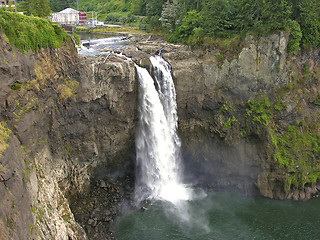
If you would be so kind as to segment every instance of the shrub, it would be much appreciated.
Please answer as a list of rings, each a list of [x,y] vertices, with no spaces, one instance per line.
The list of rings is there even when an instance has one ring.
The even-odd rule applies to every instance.
[[[81,45],[79,34],[78,36],[74,31],[73,34],[73,39],[76,45],[79,46]]]
[[[290,190],[292,186],[297,187],[303,187],[307,183],[315,183],[320,177],[320,164],[319,160],[320,152],[320,136],[313,129],[311,124],[309,126],[302,124],[302,126],[289,125],[284,132],[277,134],[273,131],[269,131],[275,150],[274,157],[281,167],[285,168],[287,172],[286,181],[286,190]]]
[[[60,47],[63,41],[69,38],[68,34],[62,29],[58,25],[54,24],[48,20],[43,18],[26,16],[16,13],[9,12],[5,11],[0,11],[0,27],[1,29],[8,39],[11,45],[14,45],[23,53],[30,50],[35,51],[41,48],[48,48],[46,47],[55,48]]]
[[[270,118],[272,114],[270,110],[271,105],[268,97],[265,97],[260,100],[255,100],[257,101],[252,100],[248,100],[248,104],[249,106],[246,110],[246,116],[247,120],[251,120],[250,119],[253,121],[258,122],[266,126],[266,127],[269,126],[270,122]]]
[[[78,82],[74,80],[70,79],[66,79],[64,84],[59,84],[57,89],[60,94],[60,98],[64,100],[66,100],[70,98],[75,96],[75,94],[78,84]]]
[[[300,27],[299,23],[293,20],[289,20],[287,24],[290,29],[290,33],[289,40],[287,47],[288,52],[296,54],[300,49],[300,44],[302,36],[301,28]]]
[[[8,127],[7,129],[7,124],[4,122],[0,122],[0,158],[2,153],[6,149],[8,145],[7,141],[11,133],[11,131]]]

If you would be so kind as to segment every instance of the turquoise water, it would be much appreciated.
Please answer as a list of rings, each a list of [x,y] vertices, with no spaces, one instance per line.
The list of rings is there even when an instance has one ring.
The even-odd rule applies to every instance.
[[[299,240],[304,239],[320,239],[320,198],[315,198],[306,202],[282,201],[272,200],[261,198],[248,198],[232,194],[218,193],[211,194],[202,199],[184,202],[178,206],[174,206],[166,202],[154,202],[150,203],[146,206],[147,210],[129,210],[116,220],[113,229],[117,240],[198,240],[249,239],[267,240],[272,239],[295,239]]]

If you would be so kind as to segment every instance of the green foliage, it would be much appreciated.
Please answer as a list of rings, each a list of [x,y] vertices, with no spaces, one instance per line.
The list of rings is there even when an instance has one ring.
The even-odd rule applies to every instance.
[[[59,84],[57,88],[58,92],[59,92],[60,96],[61,99],[66,100],[70,98],[75,96],[75,94],[78,84],[78,82],[74,80],[70,79],[66,79],[64,84]]]
[[[0,12],[0,27],[3,32],[9,40],[10,44],[14,45],[23,53],[30,50],[36,51],[41,48],[48,48],[46,47],[55,48],[60,47],[63,41],[69,38],[65,31],[55,24],[52,24],[49,20],[41,18],[35,17],[30,17],[22,15],[17,13],[5,12]]]
[[[316,105],[320,106],[320,94],[315,101],[313,103]]]
[[[261,126],[267,127],[273,148],[274,148],[273,155],[274,159],[285,172],[285,190],[289,191],[293,188],[303,188],[306,183],[314,183],[320,179],[320,136],[318,130],[318,123],[307,123],[303,121],[300,123],[296,121],[294,125],[288,125],[285,130],[278,129],[279,127],[274,123],[272,114],[270,101],[266,96],[261,99],[255,101],[249,100],[245,116],[248,122],[257,122],[261,124]],[[279,97],[273,107],[273,109],[277,111],[282,111],[283,109],[282,103]],[[241,130],[241,135],[243,135]]]
[[[179,13],[181,6],[178,2],[175,1],[171,3],[168,1],[164,4],[163,9],[161,14],[161,18],[159,19],[161,23],[163,28],[172,33],[173,32],[175,31],[177,22],[178,22],[179,17]]]
[[[223,127],[230,128],[230,129],[238,123],[238,121],[234,115],[235,111],[235,108],[231,105],[223,104],[218,112],[219,116],[222,120]]]
[[[79,46],[81,45],[80,39],[79,35],[74,32],[73,33],[73,39],[76,45]]]
[[[64,9],[69,7],[73,8],[77,7],[75,5],[75,1],[71,0],[50,0],[49,3],[50,7],[53,12],[58,12],[62,10],[64,10]]]
[[[149,18],[153,16],[160,16],[162,12],[162,7],[165,2],[165,0],[148,0],[146,4],[146,14]]]
[[[64,221],[68,221],[70,218],[70,216],[68,215],[63,215],[62,217]]]
[[[290,29],[290,34],[289,41],[287,47],[288,52],[296,54],[300,49],[300,43],[302,38],[302,34],[300,26],[298,22],[290,19],[287,24]]]
[[[146,14],[146,7],[147,1],[145,0],[134,0],[136,1],[132,1],[131,8],[132,13],[136,15],[140,15],[145,16]]]
[[[233,117],[229,117],[226,122],[225,120],[223,123],[224,127],[231,128],[232,126],[233,125],[239,121],[234,117],[236,116],[231,116]]]
[[[280,98],[278,98],[276,104],[275,102],[274,108],[275,110],[280,111],[283,109],[282,102]]]
[[[179,41],[183,42],[184,43],[188,43],[191,41],[195,41],[190,39],[194,37],[193,36],[201,38],[203,34],[203,29],[199,26],[202,26],[202,18],[200,13],[194,10],[189,12],[188,12],[186,16],[183,18],[182,23],[177,30],[177,34],[179,35]]]
[[[259,36],[268,34],[280,30],[290,30],[290,37],[288,45],[288,51],[295,54],[300,50],[301,44],[308,49],[317,48],[320,44],[320,1],[316,0],[270,0],[266,1],[256,0],[110,0],[106,1],[100,0],[79,0],[79,10],[87,11],[94,11],[98,12],[98,18],[114,23],[122,23],[126,24],[134,22],[142,26],[148,30],[162,30],[167,34],[166,38],[173,42],[179,42],[188,44],[192,46],[202,46],[206,44],[205,48],[217,46],[207,43],[218,38],[231,39],[235,36],[239,35],[244,36],[248,33]],[[50,5],[53,11],[57,11],[67,7],[74,7],[75,3],[70,0],[65,1],[59,0],[50,0]],[[48,0],[24,0],[31,2],[30,6],[37,6],[39,2]],[[142,16],[146,16],[146,22],[141,23],[139,18],[135,17],[129,14]],[[29,10],[27,14],[40,15],[39,13]]]
[[[288,51],[291,53],[297,53],[300,49],[300,43],[309,48],[314,48],[320,45],[320,1],[310,0],[303,0],[297,5],[295,1],[277,0],[264,1],[256,0],[203,0],[199,5],[199,1],[187,1],[187,4],[182,1],[182,7],[179,14],[183,16],[182,18],[187,16],[189,12],[197,10],[201,22],[200,27],[205,30],[201,36],[215,38],[225,38],[227,39],[239,34],[242,35],[249,33],[259,36],[269,34],[275,31],[280,30],[290,29],[290,39],[288,45]],[[192,39],[193,33],[186,27],[187,31],[183,31],[184,34],[182,38],[178,37],[173,38],[186,44],[186,39]],[[179,25],[184,26],[183,20],[178,26],[177,31],[185,30],[185,25],[181,30]],[[178,35],[174,31],[171,35]]]
[[[206,27],[206,31],[209,36],[214,37],[227,37],[229,34],[229,32],[235,29],[234,20],[235,6],[233,1],[225,0],[220,0],[212,1],[208,0],[203,4],[205,5],[202,12],[203,18],[203,23]]]
[[[0,122],[0,156],[1,158],[2,154],[8,146],[8,145],[7,141],[11,133],[11,130],[8,128],[6,123],[4,122]]]
[[[88,31],[90,30],[86,27],[82,26],[77,26],[75,29],[75,31],[84,32]]]
[[[154,30],[159,31],[157,30],[161,30],[161,23],[159,19],[160,19],[160,16],[158,15],[154,15],[156,16],[151,16],[149,20],[150,27]]]
[[[106,15],[105,21],[106,23],[117,24],[123,24],[130,23],[134,22],[135,18],[131,13],[127,13],[115,12],[114,13],[110,13]]]
[[[302,71],[303,76],[307,76],[310,72],[310,70],[309,61],[308,60],[303,64]]]
[[[21,88],[21,83],[16,82],[11,86],[11,90],[15,91],[19,91]]]
[[[310,0],[301,0],[298,5],[297,7],[297,11],[299,14],[297,15],[297,19],[301,27],[302,35],[302,43],[304,47],[311,48],[315,48],[319,46],[320,44],[320,14],[319,16],[320,8],[320,1]]]
[[[41,17],[45,17],[50,15],[51,10],[49,4],[49,0],[24,0],[17,6],[19,6],[18,10],[24,12],[24,14],[29,15],[31,15]]]
[[[301,126],[289,125],[285,131],[277,134],[272,129],[269,133],[271,137],[275,150],[274,158],[282,168],[286,169],[287,174],[286,183],[286,190],[290,190],[292,186],[299,187],[303,187],[307,183],[315,183],[320,177],[320,135],[317,135],[317,131],[314,130],[312,125],[306,126],[303,123]]]
[[[220,66],[222,65],[225,59],[225,56],[219,53],[215,53],[215,55],[214,55],[218,62]]]
[[[269,126],[270,122],[270,118],[272,115],[272,113],[270,109],[271,105],[268,97],[264,97],[260,100],[255,100],[257,101],[252,100],[248,100],[248,109],[247,107],[245,116],[248,121],[251,121],[258,122],[264,125],[265,126]]]

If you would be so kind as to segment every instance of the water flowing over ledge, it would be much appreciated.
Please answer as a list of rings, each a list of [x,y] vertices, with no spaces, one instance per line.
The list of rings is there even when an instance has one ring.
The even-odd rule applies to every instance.
[[[139,119],[138,128],[136,136],[136,146],[137,176],[135,190],[135,197],[137,202],[147,199],[166,200],[175,203],[181,200],[189,200],[191,197],[191,190],[182,183],[180,173],[181,156],[180,155],[180,140],[176,132],[177,128],[176,95],[172,77],[170,65],[160,56],[149,57],[154,69],[155,82],[146,69],[136,66],[139,77]]]

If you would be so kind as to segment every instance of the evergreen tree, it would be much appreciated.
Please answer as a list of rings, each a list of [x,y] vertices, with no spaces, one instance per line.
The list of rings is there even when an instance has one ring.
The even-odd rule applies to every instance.
[[[19,8],[19,10],[24,12],[24,14],[28,15],[32,15],[40,17],[45,17],[50,15],[51,10],[49,4],[49,0],[26,0],[22,2],[21,1]]]
[[[228,31],[232,31],[235,27],[234,18],[235,9],[232,1],[226,0],[216,0],[214,1],[206,0],[202,11],[202,15],[204,20],[204,26],[206,26],[206,30],[208,34],[213,37],[225,37],[228,35]]]
[[[196,37],[199,37],[196,31],[200,31],[200,27],[201,28],[203,32],[203,30],[201,27],[203,26],[203,20],[201,14],[195,10],[191,10],[193,11],[189,11],[185,17],[183,18],[182,23],[177,30],[179,37],[180,40],[184,43],[188,43],[188,41],[194,36],[192,35],[197,35]]]
[[[165,2],[165,0],[148,0],[148,1],[146,5],[146,14],[148,17],[155,16],[160,16],[162,12],[162,7]]]
[[[146,7],[147,1],[145,0],[133,0],[131,4],[131,9],[132,13],[136,15],[140,15],[145,16],[146,14]]]
[[[302,33],[302,44],[309,48],[315,48],[319,46],[320,46],[320,3],[319,1],[311,0],[303,0],[299,2],[298,7],[299,8],[298,13],[299,11],[298,21],[301,27]]]
[[[58,12],[66,8],[70,7],[74,7],[75,4],[73,0],[50,0],[49,3],[50,7],[53,12]]]
[[[169,31],[169,32],[173,32],[175,30],[179,15],[179,13],[181,6],[177,1],[169,2],[171,1],[167,0],[168,1],[164,4],[163,9],[161,15],[160,21],[163,27]]]

